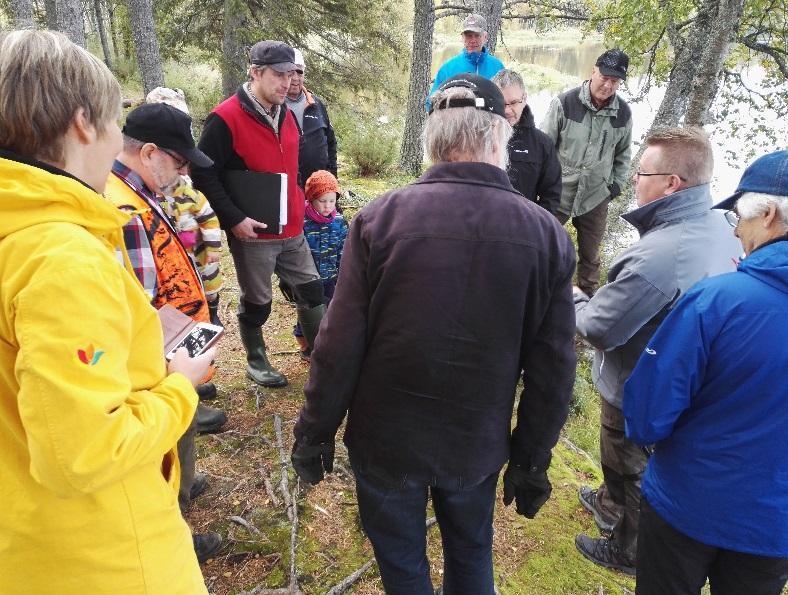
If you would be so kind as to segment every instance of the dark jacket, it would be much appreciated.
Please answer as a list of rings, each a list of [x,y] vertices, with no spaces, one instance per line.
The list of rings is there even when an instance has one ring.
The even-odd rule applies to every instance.
[[[555,218],[514,191],[504,171],[486,163],[437,163],[413,184],[386,194],[359,211],[350,227],[334,300],[321,325],[305,390],[306,401],[295,430],[297,440],[332,441],[345,413],[349,412],[345,441],[355,463],[362,468],[384,470],[386,477],[400,482],[404,477],[434,485],[470,485],[499,470],[509,458],[519,464],[546,467],[567,414],[575,373],[574,318],[571,289],[575,255],[569,236]],[[510,425],[517,382],[522,374],[524,384],[514,432]]]
[[[311,174],[317,170],[329,170],[335,177],[337,173],[337,143],[335,134],[330,122],[328,114],[323,102],[319,97],[304,90],[307,101],[307,105],[304,111],[302,133],[300,144],[299,171],[302,188]]]
[[[530,106],[526,105],[519,121],[514,127],[514,132],[508,146],[510,163],[508,173],[512,184],[523,196],[535,202],[552,214],[556,213],[560,204],[561,194],[561,168],[554,144],[546,134],[536,128]]]
[[[217,106],[206,119],[198,147],[214,161],[214,166],[207,168],[192,168],[192,176],[195,188],[203,192],[217,215],[223,229],[229,230],[247,217],[228,194],[221,180],[223,170],[246,170],[263,172],[284,173],[288,175],[287,201],[288,217],[281,234],[258,234],[259,239],[281,239],[298,236],[303,232],[304,200],[303,190],[298,186],[298,154],[300,138],[299,129],[295,117],[285,105],[280,106],[278,120],[279,134],[275,133],[270,124],[258,113],[244,89],[240,86],[235,94]]]

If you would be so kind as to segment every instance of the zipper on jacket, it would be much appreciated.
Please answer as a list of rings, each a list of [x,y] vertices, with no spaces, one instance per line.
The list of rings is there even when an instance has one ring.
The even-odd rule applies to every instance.
[[[602,159],[603,154],[606,141],[608,135],[608,131],[607,129],[603,131],[603,133],[602,140],[599,152],[599,155],[598,160],[601,161]]]

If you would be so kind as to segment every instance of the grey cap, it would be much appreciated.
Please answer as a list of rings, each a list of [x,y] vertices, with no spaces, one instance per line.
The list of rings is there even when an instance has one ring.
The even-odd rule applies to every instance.
[[[462,33],[469,32],[483,33],[487,31],[487,23],[485,18],[478,14],[471,14],[464,20],[463,25]]]
[[[288,72],[296,69],[295,58],[295,53],[292,47],[280,41],[266,40],[257,43],[250,49],[250,63],[256,66],[268,66],[279,72]]]

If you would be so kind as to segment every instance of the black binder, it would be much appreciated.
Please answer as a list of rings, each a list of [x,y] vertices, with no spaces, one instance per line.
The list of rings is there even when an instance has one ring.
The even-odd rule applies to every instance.
[[[221,176],[223,185],[233,201],[245,215],[266,224],[268,228],[256,230],[260,233],[273,234],[280,234],[287,221],[287,174],[281,173],[258,172],[241,170],[225,170]]]

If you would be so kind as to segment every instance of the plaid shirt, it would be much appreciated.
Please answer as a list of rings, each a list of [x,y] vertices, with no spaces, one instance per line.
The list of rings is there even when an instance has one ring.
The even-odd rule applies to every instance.
[[[135,216],[123,227],[124,244],[135,274],[141,284],[151,300],[156,296],[158,289],[156,268],[150,243],[140,216]],[[135,190],[145,201],[152,208],[158,211],[162,216],[166,217],[160,208],[154,194],[146,186],[140,176],[121,163],[116,160],[113,165],[112,172]],[[121,209],[132,212],[136,210],[130,205]],[[123,260],[122,253],[118,250],[116,255],[122,264]]]

